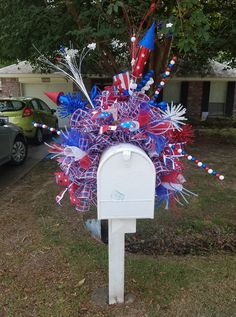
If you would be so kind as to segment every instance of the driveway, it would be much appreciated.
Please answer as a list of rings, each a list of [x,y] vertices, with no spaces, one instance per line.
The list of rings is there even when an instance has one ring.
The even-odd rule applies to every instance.
[[[43,144],[39,146],[38,146],[30,144],[28,146],[28,156],[24,164],[20,166],[12,166],[8,164],[3,164],[5,165],[0,166],[0,191],[4,189],[6,189],[11,186],[17,181],[30,171],[32,168],[48,154],[48,148],[47,146]]]

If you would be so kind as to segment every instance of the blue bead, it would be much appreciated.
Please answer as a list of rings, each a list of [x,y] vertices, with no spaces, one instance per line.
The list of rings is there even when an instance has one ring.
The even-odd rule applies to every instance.
[[[186,154],[186,151],[183,150],[182,153],[183,155]]]
[[[213,170],[212,175],[216,175],[217,173],[217,172]]]
[[[154,105],[155,103],[155,101],[154,100],[150,100],[149,103],[150,105]]]
[[[166,78],[168,76],[165,74],[164,73],[163,78]]]
[[[149,72],[150,74],[154,74],[154,70],[150,70]]]
[[[168,64],[168,67],[172,68],[170,67],[174,66],[172,64]]]
[[[145,75],[143,79],[147,81],[148,81],[150,77],[147,75]]]
[[[205,168],[206,166],[206,164],[202,164],[202,168]]]
[[[158,98],[159,94],[154,94],[154,98]]]
[[[197,159],[193,156],[191,160],[194,161]]]
[[[173,148],[171,149],[175,149],[175,145],[170,146]]]
[[[164,110],[168,109],[167,108],[167,103],[164,101],[158,103],[158,107],[159,107]]]

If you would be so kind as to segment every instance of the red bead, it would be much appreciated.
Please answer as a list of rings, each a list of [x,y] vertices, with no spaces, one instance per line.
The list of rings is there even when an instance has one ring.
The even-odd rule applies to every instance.
[[[171,69],[172,68],[168,67],[167,66],[166,71],[171,71]]]
[[[214,176],[219,177],[221,175],[218,173]]]
[[[153,2],[150,6],[150,10],[152,13],[155,9],[156,4],[154,3]]]
[[[177,60],[177,57],[175,56],[171,59],[175,61]]]
[[[205,167],[205,170],[209,170],[209,167]]]
[[[195,160],[195,163],[199,163],[199,160]]]

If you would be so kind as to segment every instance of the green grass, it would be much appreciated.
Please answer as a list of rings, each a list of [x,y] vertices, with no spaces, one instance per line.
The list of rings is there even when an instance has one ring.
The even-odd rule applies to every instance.
[[[0,316],[75,317],[145,317],[236,317],[236,258],[234,252],[222,252],[210,241],[204,256],[196,256],[194,252],[184,256],[176,256],[170,252],[160,256],[155,249],[155,244],[169,243],[167,250],[173,245],[179,249],[179,242],[188,245],[189,239],[200,241],[209,232],[213,232],[219,238],[226,238],[234,233],[236,223],[235,212],[236,201],[235,196],[235,149],[228,146],[200,145],[200,148],[192,147],[191,152],[200,157],[215,168],[222,169],[226,177],[225,182],[219,182],[199,169],[191,166],[186,177],[189,181],[188,188],[199,193],[199,197],[190,198],[190,205],[173,212],[162,209],[157,209],[155,220],[139,220],[137,228],[137,241],[153,239],[152,247],[147,250],[140,248],[139,254],[126,253],[126,266],[125,289],[136,296],[136,303],[129,305],[105,307],[96,306],[91,300],[92,292],[98,288],[107,286],[108,280],[107,246],[92,239],[83,226],[84,217],[75,212],[66,198],[61,207],[57,206],[54,198],[59,191],[53,180],[54,162],[43,161],[8,193],[4,194],[1,199],[0,224]],[[26,200],[25,195],[30,189],[30,198]],[[94,211],[85,217],[96,215]],[[141,254],[147,251],[149,255]],[[160,242],[159,237],[165,239]]]

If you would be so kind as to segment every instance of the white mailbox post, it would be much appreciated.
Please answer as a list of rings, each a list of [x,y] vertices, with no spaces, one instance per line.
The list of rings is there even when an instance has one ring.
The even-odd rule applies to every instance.
[[[154,218],[155,182],[155,169],[153,163],[144,151],[138,147],[130,144],[120,144],[111,147],[103,153],[99,165],[97,176],[97,191],[98,219],[108,219],[109,230],[108,234],[109,242],[109,304],[124,303],[124,257],[125,233],[132,233],[136,232],[136,219],[149,218]]]

